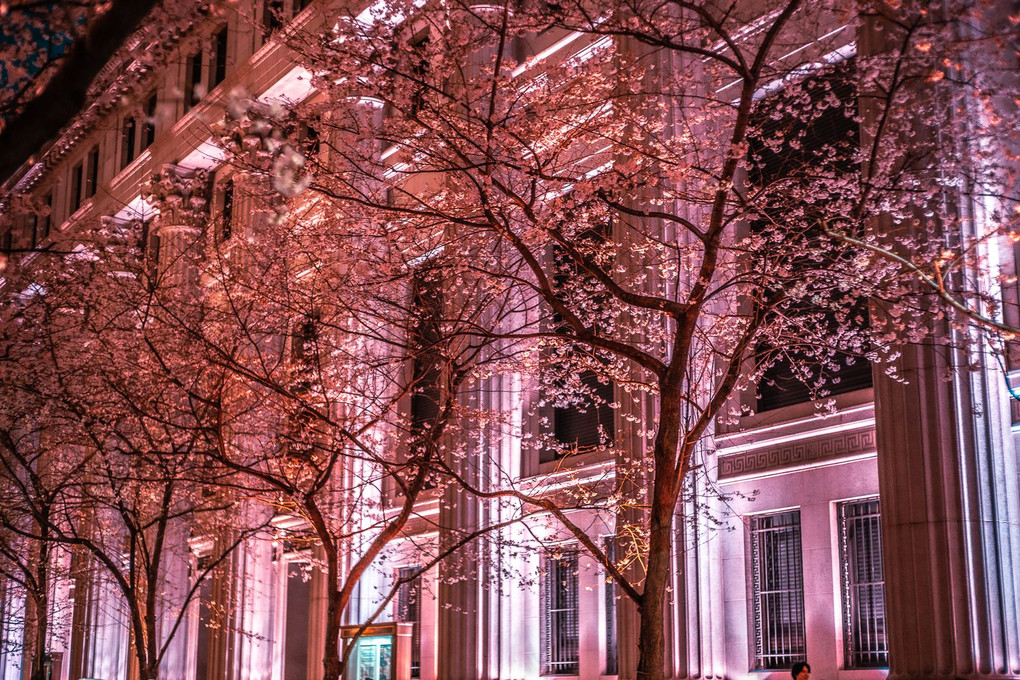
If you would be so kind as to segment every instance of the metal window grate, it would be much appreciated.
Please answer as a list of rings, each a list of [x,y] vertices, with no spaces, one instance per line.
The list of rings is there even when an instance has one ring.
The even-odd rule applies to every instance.
[[[411,678],[420,678],[421,660],[421,601],[422,589],[421,576],[400,584],[397,595],[397,621],[402,622],[408,622],[413,624],[411,646]],[[397,575],[400,580],[410,578],[421,571],[420,566],[399,568]]]
[[[806,653],[800,523],[799,510],[751,518],[752,577],[755,636],[755,654],[754,665],[756,670],[789,668],[794,662],[803,659]]]
[[[618,673],[617,630],[616,583],[606,574],[605,592],[605,675],[614,675]],[[606,537],[605,542],[605,548],[607,559],[612,562],[616,562],[616,540],[612,537]]]
[[[839,507],[840,548],[842,577],[845,668],[871,668],[888,666],[888,649],[886,627],[879,499],[843,503]]]
[[[555,556],[550,555],[545,558],[541,582],[541,665],[542,675],[577,675],[579,667],[579,622],[578,599],[578,557],[576,552],[570,552]]]

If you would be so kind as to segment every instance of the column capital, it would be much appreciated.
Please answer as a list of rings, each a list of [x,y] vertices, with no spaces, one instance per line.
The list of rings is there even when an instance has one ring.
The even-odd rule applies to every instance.
[[[209,218],[209,172],[203,168],[188,169],[172,164],[165,164],[144,183],[142,189],[142,197],[157,208],[159,212],[158,229],[198,231],[205,225]]]

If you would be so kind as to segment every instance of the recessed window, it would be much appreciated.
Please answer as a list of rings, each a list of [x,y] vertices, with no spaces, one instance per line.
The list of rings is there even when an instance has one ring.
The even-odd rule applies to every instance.
[[[214,58],[211,86],[214,87],[223,81],[226,76],[228,48],[228,27],[224,26],[213,36]]]
[[[233,230],[235,186],[233,178],[229,178],[222,183],[220,219],[219,242],[225,242],[231,238]]]
[[[616,583],[607,574],[605,578],[604,595],[605,617],[605,675],[614,675],[618,673],[617,631],[617,594]],[[617,556],[615,539],[608,536],[605,540],[605,553],[607,558],[611,563],[615,563]]]
[[[577,675],[579,670],[579,613],[578,590],[578,555],[576,551],[569,551],[556,555],[548,555],[544,558],[540,584],[541,594],[541,630],[540,651],[542,676],[563,675]]]
[[[262,19],[263,29],[264,33],[267,37],[278,30],[283,26],[285,19],[285,5],[284,0],[264,0],[263,4]]]
[[[32,246],[34,247],[47,239],[51,232],[51,225],[52,193],[48,193],[43,199],[43,204],[44,214],[33,214],[33,223]]]
[[[99,150],[98,146],[94,146],[88,153],[86,160],[86,170],[84,186],[84,198],[92,198],[96,193],[99,180]]]
[[[887,640],[879,501],[877,498],[843,503],[838,506],[840,545],[845,664],[845,668],[872,668],[888,666],[888,644]]]
[[[812,250],[814,256],[793,257],[785,263],[789,273],[775,275],[768,302],[777,306],[768,323],[785,319],[786,329],[780,342],[772,338],[755,347],[755,358],[764,369],[758,384],[757,412],[765,411],[870,387],[872,383],[871,365],[859,350],[852,352],[846,347],[829,347],[821,338],[835,338],[844,327],[866,328],[869,322],[867,299],[834,298],[835,293],[821,285],[814,298],[823,301],[838,300],[837,309],[831,303],[808,303],[812,296],[783,300],[784,291],[810,280],[819,268],[818,254],[823,245],[818,206],[812,203],[853,200],[861,171],[857,158],[860,149],[855,87],[859,78],[852,60],[782,90],[758,102],[749,134],[748,179],[758,195],[758,217],[751,222],[751,231],[762,233],[781,228],[778,235],[805,246],[797,252]],[[806,196],[798,211],[791,211],[791,196]],[[820,254],[830,261],[838,255],[834,249],[830,255]],[[809,110],[808,105],[821,102],[825,104]],[[792,218],[791,212],[803,214]]]
[[[184,99],[185,111],[189,110],[199,102],[204,94],[202,86],[203,78],[203,55],[201,49],[187,58],[185,73]]]
[[[145,115],[145,121],[143,125],[142,138],[142,150],[147,149],[155,141],[156,128],[157,96],[154,92],[146,102],[144,111]]]
[[[125,168],[136,156],[136,150],[137,124],[136,119],[132,116],[127,116],[124,120],[121,138],[121,152],[120,165],[121,169]]]
[[[544,448],[540,457],[541,462],[547,462],[575,453],[581,453],[612,444],[615,438],[614,398],[615,388],[611,380],[590,368],[557,375],[555,369],[545,384],[552,410],[547,413],[554,446]],[[611,225],[607,223],[575,235],[569,251],[563,244],[554,244],[551,253],[553,291],[564,305],[583,317],[582,321],[596,330],[605,327],[610,311],[608,299],[601,286],[586,270],[586,265],[605,267],[606,248],[610,246]],[[554,310],[550,317],[549,325],[554,332],[568,337],[572,331],[563,317]],[[565,364],[578,355],[588,356],[590,352],[582,347],[568,347],[561,350]]]
[[[442,357],[439,351],[443,299],[439,271],[428,268],[427,263],[414,272],[410,313],[411,317],[409,335],[412,366],[412,382],[410,416],[413,435],[423,436],[434,427],[440,412],[442,368]]]
[[[72,214],[78,210],[82,203],[82,194],[84,171],[84,161],[80,161],[72,167],[70,185],[69,207]]]
[[[412,566],[398,569],[397,578],[403,582],[398,587],[396,608],[396,621],[412,624],[411,657],[411,678],[417,678],[421,677],[421,618],[422,584],[420,573],[420,566]]]
[[[285,624],[284,629],[284,667],[283,680],[304,680],[308,677],[309,665],[309,651],[310,621],[309,612],[311,605],[311,584],[308,575],[308,564],[303,562],[289,562],[287,568]]]
[[[800,522],[800,511],[790,511],[776,514],[757,516],[750,518],[752,597],[754,632],[754,670],[788,670],[793,663],[805,659],[806,647]]]

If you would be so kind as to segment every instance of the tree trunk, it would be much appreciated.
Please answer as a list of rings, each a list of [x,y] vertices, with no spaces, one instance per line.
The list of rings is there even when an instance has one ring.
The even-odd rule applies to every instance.
[[[679,446],[681,380],[675,377],[678,372],[672,369],[663,380],[660,402],[660,419],[653,450],[654,461],[649,522],[648,553],[644,587],[639,605],[639,656],[636,674],[638,680],[664,680],[665,668],[665,627],[666,601],[671,571],[673,517],[682,481],[674,477]]]
[[[39,551],[36,566],[35,590],[32,594],[35,610],[35,631],[33,667],[31,676],[33,680],[45,680],[43,663],[45,658],[48,628],[50,549],[48,528],[49,524],[49,513],[46,514],[41,526]]]
[[[340,593],[337,587],[339,580],[339,559],[336,551],[327,547],[326,554],[327,578],[328,583],[327,610],[325,629],[325,640],[323,662],[324,672],[323,676],[324,680],[339,680],[342,668],[340,654],[339,642],[342,611],[346,603],[341,603]]]
[[[645,584],[639,609],[639,658],[637,672],[637,680],[663,680],[665,664],[665,607],[670,575],[672,522],[672,502],[653,503],[650,525],[649,546]]]

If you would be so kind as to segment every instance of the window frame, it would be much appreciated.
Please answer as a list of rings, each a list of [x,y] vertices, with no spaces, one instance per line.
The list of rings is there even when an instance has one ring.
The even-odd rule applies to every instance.
[[[807,657],[807,634],[804,595],[803,558],[800,508],[786,510],[750,516],[748,523],[750,545],[749,554],[749,568],[752,646],[751,671],[787,670],[795,662]],[[765,578],[785,587],[763,587]],[[776,563],[762,564],[764,551],[766,559],[779,558]],[[789,566],[791,557],[796,557],[796,566]],[[773,617],[790,619],[773,621]]]
[[[888,668],[888,646],[882,550],[880,499],[876,496],[844,501],[837,504],[837,521],[839,541],[839,555],[841,606],[841,616],[843,627],[843,667],[847,670]],[[860,644],[862,636],[861,631],[863,623],[862,602],[858,593],[862,590],[871,591],[869,602],[872,613],[879,613],[881,618],[867,617],[870,631],[864,641],[872,644],[870,649],[864,649]],[[860,560],[858,549],[868,551],[866,569],[881,578],[858,583]],[[866,531],[871,532],[864,538],[865,546],[853,539],[858,535],[854,530],[863,528],[861,520],[867,521]]]
[[[540,574],[540,673],[541,677],[564,676],[578,676],[580,671],[580,601],[579,572],[579,552],[575,546],[568,546],[555,553],[547,552],[542,556],[542,568]],[[560,584],[560,589],[556,589],[557,580]],[[562,605],[553,608],[552,604]]]
[[[410,671],[410,678],[421,678],[421,648],[423,580],[423,573],[420,565],[411,565],[399,568],[395,571],[397,580],[413,577],[408,581],[399,585],[394,604],[394,621],[412,624]]]

